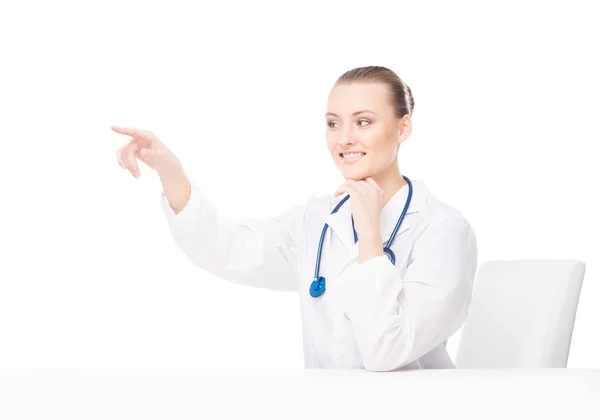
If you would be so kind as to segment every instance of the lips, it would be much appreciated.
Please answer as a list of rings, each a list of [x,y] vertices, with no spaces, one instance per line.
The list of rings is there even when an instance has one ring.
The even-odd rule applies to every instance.
[[[343,154],[341,157],[342,162],[346,164],[352,164],[362,159],[365,155],[366,154],[362,154],[361,156],[353,158],[349,158],[349,159],[343,157]]]
[[[366,152],[356,151],[354,152],[343,152],[338,154],[340,155],[338,156],[343,157],[344,154],[349,154],[362,153],[363,155],[367,153]]]

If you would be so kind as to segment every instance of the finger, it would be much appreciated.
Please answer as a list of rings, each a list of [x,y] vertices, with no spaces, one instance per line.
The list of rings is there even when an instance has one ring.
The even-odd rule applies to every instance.
[[[345,183],[338,186],[338,187],[334,193],[334,197],[336,197],[344,193],[345,192],[347,192],[346,188],[347,184]]]
[[[127,167],[134,177],[138,178],[140,175],[140,173],[135,154],[139,147],[137,141],[132,140],[128,146],[123,150],[123,156]]]
[[[357,181],[352,179],[348,179],[346,182],[350,187],[354,188],[357,192],[366,193],[368,188],[370,188],[366,182],[362,180]]]
[[[370,177],[369,177],[362,181],[362,185],[365,189],[365,192],[372,191],[373,191],[377,192],[381,190],[379,186],[376,182],[375,180]]]
[[[123,147],[122,147],[118,149],[117,150],[116,152],[117,160],[120,166],[124,169],[126,169],[126,166],[123,160],[121,155]]]
[[[347,184],[344,184],[339,187],[334,195],[335,196],[337,197],[338,196],[345,192],[349,194],[350,195],[357,193],[357,190],[351,186]]]
[[[366,180],[366,182],[374,187],[378,190],[381,190],[381,188],[377,182],[371,177],[368,177]]]
[[[122,127],[113,125],[111,128],[114,131],[118,133],[128,135],[135,138],[141,146],[147,146],[151,143],[152,139],[152,134],[149,130],[144,130],[131,127]]]
[[[362,180],[347,179],[346,182],[349,185],[358,186],[365,182]]]
[[[123,127],[112,125],[111,128],[114,131],[118,133],[128,135],[133,137],[138,136],[141,134],[141,130],[135,128],[129,127]]]
[[[365,177],[365,182],[366,182],[371,185],[375,186],[379,186],[378,185],[372,177],[367,177],[366,179]]]
[[[340,195],[345,192],[345,188],[343,187],[346,185],[341,185],[341,186],[337,188],[337,189],[334,193],[334,197],[336,197]]]

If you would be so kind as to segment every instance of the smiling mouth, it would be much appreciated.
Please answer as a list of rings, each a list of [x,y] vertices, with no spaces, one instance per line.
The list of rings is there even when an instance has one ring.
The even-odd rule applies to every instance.
[[[353,163],[359,160],[367,154],[365,153],[364,153],[360,155],[361,156],[350,158],[344,158],[343,154],[339,154],[342,160],[342,162],[348,164]]]

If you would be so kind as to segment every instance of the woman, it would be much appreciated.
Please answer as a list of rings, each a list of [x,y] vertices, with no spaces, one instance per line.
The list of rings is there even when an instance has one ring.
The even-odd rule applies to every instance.
[[[157,171],[163,186],[161,204],[177,246],[199,267],[220,277],[243,285],[298,292],[303,324],[304,359],[306,368],[363,368],[373,371],[455,367],[446,350],[446,341],[464,324],[470,303],[477,264],[477,246],[475,234],[468,222],[458,211],[434,197],[421,181],[412,181],[400,173],[397,161],[400,144],[410,136],[414,102],[410,88],[392,71],[384,67],[370,66],[349,70],[337,80],[329,94],[326,117],[326,141],[333,161],[346,180],[332,195],[315,196],[275,217],[229,221],[220,217],[217,209],[203,195],[200,186],[187,178],[180,162],[158,138],[148,131],[112,126],[113,131],[134,137],[116,153],[119,163],[137,178],[140,174],[136,158]]]

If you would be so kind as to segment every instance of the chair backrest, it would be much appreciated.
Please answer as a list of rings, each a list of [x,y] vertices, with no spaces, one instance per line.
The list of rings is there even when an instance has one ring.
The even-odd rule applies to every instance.
[[[521,259],[486,261],[480,265],[475,280],[472,303],[460,336],[455,362],[456,368],[566,368],[580,292],[587,264],[580,260]]]

